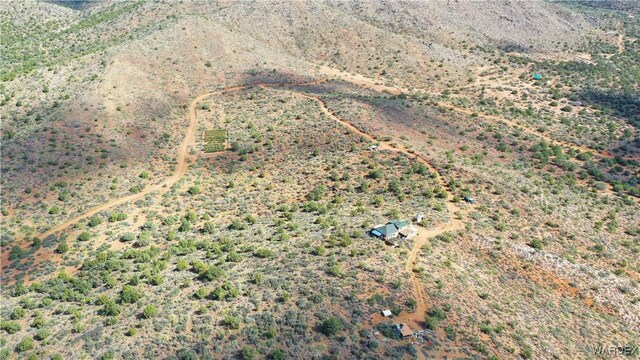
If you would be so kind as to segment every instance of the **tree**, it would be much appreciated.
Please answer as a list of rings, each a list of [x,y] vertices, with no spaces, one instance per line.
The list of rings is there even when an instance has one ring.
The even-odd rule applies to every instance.
[[[327,317],[320,325],[320,331],[327,336],[331,336],[335,335],[343,330],[343,323],[341,319],[337,317]]]
[[[88,231],[84,231],[78,236],[78,240],[81,241],[88,241],[90,239],[91,235]]]

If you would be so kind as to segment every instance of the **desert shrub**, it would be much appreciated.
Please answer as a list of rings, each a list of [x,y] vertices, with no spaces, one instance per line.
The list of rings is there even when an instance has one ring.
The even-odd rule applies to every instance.
[[[252,360],[257,358],[258,354],[257,350],[254,347],[246,346],[244,347],[243,348],[241,354],[242,355],[242,359],[247,360]]]
[[[98,216],[92,216],[89,221],[88,224],[88,226],[93,227],[95,227],[101,224],[103,220],[102,217]]]
[[[121,241],[126,242],[130,242],[135,240],[135,234],[130,232],[126,233],[124,233],[120,238]]]
[[[323,185],[318,185],[307,195],[307,199],[310,201],[318,201],[322,199],[322,198],[325,194],[327,190],[327,187]]]
[[[176,265],[177,270],[182,271],[187,270],[188,268],[188,263],[186,260],[182,259],[179,259]]]
[[[427,315],[425,319],[425,323],[428,329],[434,330],[435,331],[439,326],[439,322],[444,319],[446,318],[446,313],[441,308],[435,307],[430,310]]]
[[[17,307],[13,309],[10,315],[10,317],[12,320],[16,320],[21,319],[26,315],[26,311],[22,308],[21,307]]]
[[[229,314],[224,317],[223,322],[224,325],[227,326],[232,329],[239,329],[241,322],[241,321],[240,317]]]
[[[178,230],[181,232],[186,232],[190,231],[192,227],[192,222],[187,219],[183,219],[180,226]]]
[[[257,257],[262,258],[267,258],[272,257],[274,256],[274,252],[272,250],[265,248],[259,248],[254,251],[254,255]]]
[[[155,316],[159,313],[159,309],[154,305],[149,305],[143,309],[143,317],[147,319],[151,318]]]
[[[56,252],[62,254],[63,254],[69,251],[69,247],[67,243],[65,242],[61,242],[56,249]]]
[[[16,349],[17,352],[25,352],[33,349],[34,347],[34,339],[31,337],[25,337],[17,344]]]
[[[262,284],[264,281],[264,276],[262,273],[256,272],[253,275],[253,282],[258,285]]]
[[[116,316],[120,314],[120,307],[111,299],[106,296],[101,296],[97,301],[103,305],[103,307],[101,310],[101,314],[107,316]]]
[[[124,303],[128,303],[132,304],[137,302],[142,296],[140,292],[134,287],[129,285],[125,285],[122,290],[120,294],[120,300]]]
[[[91,235],[88,231],[84,231],[78,236],[78,240],[81,241],[88,241],[90,239]]]
[[[14,334],[22,329],[21,325],[18,322],[3,320],[0,323],[0,328],[10,334]]]
[[[367,176],[371,179],[380,179],[383,177],[383,173],[381,169],[377,168],[370,171]]]
[[[20,247],[16,245],[17,246],[13,246],[9,255],[9,260],[11,261],[24,258],[27,254],[27,252]]]
[[[211,291],[208,287],[202,287],[198,289],[194,295],[195,298],[200,299],[205,299],[210,295]]]
[[[343,330],[344,325],[342,319],[333,316],[329,317],[322,321],[319,327],[320,331],[327,336],[332,336],[337,334]]]
[[[109,215],[108,221],[111,222],[123,221],[127,219],[128,215],[124,213],[120,212],[116,212]]]
[[[243,222],[239,220],[235,219],[237,220],[233,220],[231,224],[227,227],[231,230],[243,230],[247,228],[247,225]]]
[[[328,268],[327,269],[327,273],[329,273],[329,274],[337,277],[341,277],[344,276],[344,272],[339,264],[335,263],[337,264],[329,264]]]
[[[215,225],[211,222],[205,222],[204,226],[203,231],[208,234],[213,234],[215,231]]]
[[[51,331],[45,328],[41,329],[37,332],[36,337],[37,340],[42,341],[44,340],[51,335]]]
[[[544,244],[541,240],[537,239],[533,239],[528,245],[533,248],[538,250],[542,250],[544,248]]]
[[[208,281],[213,281],[218,279],[223,276],[223,271],[218,266],[212,265],[205,270],[205,271],[201,273],[201,278]]]
[[[160,285],[164,282],[164,278],[159,274],[153,274],[149,279],[149,284],[156,286]]]
[[[223,300],[225,297],[225,292],[223,288],[219,286],[216,286],[212,292],[212,294],[211,296],[213,300]]]

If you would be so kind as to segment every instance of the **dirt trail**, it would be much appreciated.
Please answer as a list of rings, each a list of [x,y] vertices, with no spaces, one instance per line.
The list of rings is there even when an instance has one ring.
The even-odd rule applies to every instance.
[[[623,34],[619,34],[617,40],[617,42],[618,54],[622,54],[625,51],[624,36]]]
[[[138,193],[111,200],[50,229],[39,236],[43,239],[50,235],[63,231],[82,220],[121,204],[139,199],[149,194],[156,192],[163,193],[179,180],[187,171],[190,160],[189,149],[194,144],[197,120],[196,108],[198,103],[208,97],[228,92],[245,89],[250,87],[277,88],[289,86],[305,86],[318,84],[327,80],[321,79],[314,82],[286,84],[273,84],[263,83],[228,87],[218,91],[201,94],[190,103],[189,110],[189,122],[184,139],[180,146],[178,154],[176,168],[173,174],[160,183],[148,187]],[[453,194],[448,191],[447,206],[449,214],[449,221],[433,229],[420,228],[419,233],[415,238],[413,247],[406,262],[405,269],[411,278],[414,295],[417,302],[416,312],[402,314],[397,320],[410,324],[414,329],[421,329],[427,309],[427,298],[420,280],[414,270],[418,253],[423,245],[431,238],[446,232],[459,230],[463,228],[463,222],[454,216],[458,209],[453,202]],[[374,136],[359,129],[349,122],[339,117],[329,109],[321,98],[287,89],[286,91],[300,97],[316,101],[323,113],[350,131],[378,144],[380,149],[404,154],[423,164],[436,174],[436,178],[439,185],[446,189],[446,184],[435,167],[424,157],[409,150],[401,144],[393,144],[388,141],[378,141]],[[375,84],[374,88],[380,91],[388,91],[393,88]],[[361,86],[372,87],[365,78],[360,79],[356,78]],[[73,273],[76,269],[65,268],[66,273]],[[424,354],[420,350],[417,357],[424,358]]]
[[[555,139],[546,134],[541,133],[534,129],[518,123],[505,117],[471,110],[455,106],[451,104],[440,101],[436,105],[446,108],[468,115],[475,114],[482,118],[505,123],[512,127],[520,129],[526,133],[543,139],[551,144],[568,148],[572,148],[581,152],[589,152],[604,158],[612,158],[616,156],[606,151],[602,151],[560,140]],[[405,94],[409,95],[422,92],[429,93],[424,89],[417,89],[413,91],[402,87],[384,85],[380,82],[362,75],[343,72],[337,69],[324,66],[320,66],[320,72],[325,75],[335,77],[349,82],[359,86],[371,89],[376,91],[389,93],[395,95]]]
[[[197,104],[206,98],[214,95],[218,95],[228,92],[236,91],[256,86],[282,87],[285,86],[305,86],[316,85],[326,81],[326,79],[320,79],[304,83],[264,83],[230,86],[217,91],[209,92],[200,95],[193,99],[189,107],[189,123],[186,130],[184,139],[180,145],[174,172],[168,177],[161,182],[144,188],[139,193],[133,194],[110,200],[56,226],[55,226],[38,236],[42,240],[49,236],[63,231],[71,227],[81,221],[89,218],[101,212],[125,203],[135,201],[155,192],[161,194],[167,191],[186,173],[191,158],[189,155],[190,146],[195,145],[195,135],[197,128],[197,123],[196,108]],[[3,270],[7,269],[10,263],[9,258],[10,252],[1,253],[0,262]],[[27,251],[30,246],[29,241],[23,241],[19,246]],[[37,257],[43,257],[41,253],[47,250],[43,248],[39,248],[33,255]],[[206,154],[209,156],[214,156],[225,151]],[[25,276],[25,281],[30,281]]]

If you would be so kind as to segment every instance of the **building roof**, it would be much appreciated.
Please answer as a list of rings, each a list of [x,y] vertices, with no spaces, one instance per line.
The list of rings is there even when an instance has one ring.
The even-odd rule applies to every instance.
[[[401,230],[405,228],[409,225],[407,221],[394,220],[390,220],[387,224],[375,228],[370,232],[375,236],[387,236],[398,233]]]
[[[414,236],[416,233],[415,229],[408,227],[406,228],[405,228],[400,231],[400,235],[407,237]]]
[[[392,312],[389,310],[383,310],[382,313],[385,317],[388,317],[392,315]]]
[[[401,220],[390,220],[389,223],[394,225],[399,229],[401,229],[408,226],[409,225],[407,221]]]
[[[400,332],[403,337],[411,336],[413,335],[413,331],[409,328],[409,326],[403,323],[399,324],[396,324],[396,329]]]

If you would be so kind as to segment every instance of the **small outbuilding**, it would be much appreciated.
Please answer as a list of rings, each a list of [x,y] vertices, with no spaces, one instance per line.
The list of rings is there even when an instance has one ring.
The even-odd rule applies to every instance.
[[[392,311],[387,309],[382,311],[382,315],[385,317],[389,317],[392,316]]]
[[[413,336],[414,332],[410,329],[408,325],[407,325],[403,323],[399,324],[395,324],[395,330],[398,336],[402,338]]]
[[[417,233],[416,229],[412,226],[408,226],[400,231],[399,233],[399,237],[402,239],[410,239],[414,237]]]

